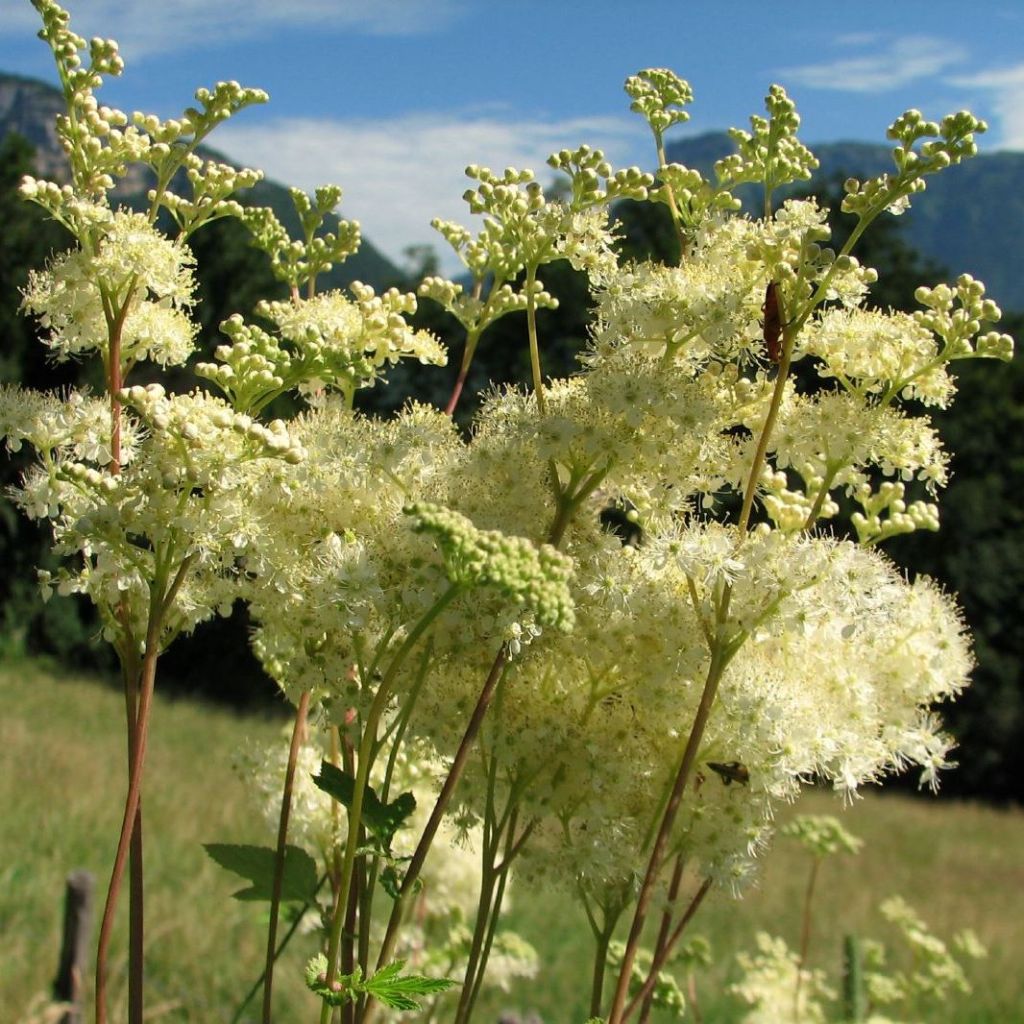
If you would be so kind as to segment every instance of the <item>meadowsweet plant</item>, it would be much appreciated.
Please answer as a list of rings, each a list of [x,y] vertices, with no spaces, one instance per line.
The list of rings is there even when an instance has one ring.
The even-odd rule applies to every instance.
[[[824,858],[841,853],[858,853],[863,842],[850,834],[832,816],[798,816],[780,832],[798,841],[812,855],[813,865],[806,895],[800,952],[794,953],[783,938],[760,932],[756,937],[756,952],[741,951],[736,955],[740,978],[729,986],[729,992],[744,1009],[741,1024],[823,1024],[830,1020],[846,1024],[892,1024],[933,1018],[950,991],[971,992],[962,961],[987,956],[987,952],[971,929],[964,929],[953,936],[952,949],[932,932],[912,907],[898,895],[882,901],[879,914],[898,933],[898,945],[846,935],[842,993],[829,984],[825,972],[806,968],[810,908],[818,869]]]
[[[131,862],[129,1022],[143,1020],[141,783],[158,657],[179,634],[244,598],[256,624],[253,649],[296,711],[287,752],[280,755],[275,847],[209,846],[211,856],[249,881],[243,897],[270,900],[262,1018],[272,1020],[274,969],[280,904],[320,922],[320,948],[306,969],[313,1018],[365,1024],[408,1009],[466,1024],[497,963],[513,975],[534,969],[527,945],[499,927],[512,879],[575,892],[594,939],[590,1016],[614,1024],[685,1000],[661,971],[705,898],[742,887],[769,841],[774,808],[816,777],[849,796],[863,783],[914,765],[932,786],[951,746],[930,706],[965,687],[972,658],[957,607],[933,582],[900,574],[880,548],[892,535],[936,527],[949,460],[928,415],[955,397],[955,360],[1012,356],[1012,340],[992,329],[1000,311],[971,276],[919,289],[920,312],[904,316],[870,306],[875,271],[857,262],[855,243],[876,217],[902,212],[932,174],[971,156],[984,123],[962,112],[935,123],[910,110],[890,126],[895,169],[869,181],[847,181],[844,207],[856,224],[840,252],[831,248],[824,209],[785,195],[816,168],[793,103],[778,85],[711,177],[666,160],[664,133],[687,119],[691,88],[671,71],[649,68],[626,82],[629,99],[654,133],[657,172],[616,168],[586,144],[550,157],[568,184],[553,198],[529,169],[468,167],[467,203],[478,229],[434,223],[467,268],[465,280],[424,279],[418,296],[353,284],[347,292],[317,291],[317,277],[358,247],[358,225],[330,219],[341,189],[291,192],[302,235],[293,239],[271,210],[243,206],[235,196],[260,176],[205,159],[197,148],[220,121],[267,97],[230,82],[203,91],[178,120],[101,107],[94,92],[122,67],[114,42],[78,38],[55,0],[36,0],[68,105],[57,126],[71,168],[65,184],[26,179],[21,192],[70,228],[76,244],[32,275],[23,300],[56,358],[100,357],[105,394],[0,393],[0,428],[12,450],[27,442],[39,456],[15,497],[26,514],[49,522],[63,568],[41,579],[45,591],[86,594],[123,665],[130,753],[128,795],[97,955],[96,1021],[105,1022],[108,946],[125,865]],[[291,293],[221,325],[226,341],[194,368],[205,386],[184,394],[131,380],[140,361],[173,368],[195,348],[192,234],[219,217],[238,217]],[[387,421],[354,411],[358,390],[381,385],[400,359],[443,367],[445,347],[409,321],[419,298],[441,305],[466,332],[447,408],[411,404]],[[541,275],[560,259],[588,277],[595,315],[577,374],[547,379],[536,311],[556,304]],[[495,321],[520,316],[531,379],[486,393],[468,437],[452,422],[475,354]],[[676,265],[620,259],[614,205],[620,198],[663,205],[681,243]],[[121,209],[112,198],[118,178],[141,163],[153,182],[145,211]],[[747,975],[802,978],[802,960],[764,943]],[[274,400],[290,392],[304,410],[287,423],[267,417]],[[761,216],[743,215],[735,189],[761,188]],[[803,838],[829,852],[842,833],[808,825]],[[609,509],[627,513],[631,543],[605,526]],[[794,998],[811,1006],[820,988],[812,977]],[[266,804],[267,768],[251,772]]]

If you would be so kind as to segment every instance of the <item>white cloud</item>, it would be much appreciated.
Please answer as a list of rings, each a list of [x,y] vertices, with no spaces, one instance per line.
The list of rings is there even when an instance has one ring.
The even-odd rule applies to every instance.
[[[340,210],[342,216],[360,221],[365,236],[393,260],[400,261],[405,246],[433,243],[448,273],[463,269],[442,238],[429,225],[435,217],[471,225],[469,211],[461,196],[472,183],[463,172],[473,162],[499,171],[509,165],[532,170],[544,184],[556,176],[544,163],[548,154],[564,147],[574,148],[584,142],[603,150],[616,168],[646,158],[646,137],[641,122],[611,117],[580,118],[557,121],[515,120],[477,112],[473,114],[443,114],[409,115],[387,121],[283,119],[252,127],[228,123],[219,129],[216,144],[230,159],[264,170],[269,178],[310,191],[320,184],[337,183],[345,190]]]
[[[168,53],[212,43],[227,43],[261,36],[282,28],[346,30],[376,35],[408,35],[426,33],[444,27],[461,14],[464,0],[214,0],[64,0],[64,5],[71,13],[71,28],[86,39],[96,35],[116,38],[127,60],[137,60],[151,53]],[[39,28],[38,14],[23,0],[15,9],[6,11],[0,22],[0,35],[20,35]],[[6,6],[12,6],[14,0],[4,0]]]
[[[1024,150],[1024,63],[1007,68],[991,70],[968,76],[960,76],[953,79],[953,83],[961,87],[978,88],[990,91],[993,108],[999,121],[1000,135],[999,144],[1005,148]]]
[[[859,55],[839,58],[830,62],[783,68],[779,73],[784,80],[813,88],[862,93],[886,91],[920,79],[933,77],[965,59],[966,53],[962,47],[944,40],[927,36],[908,36],[892,40],[884,45],[874,45],[875,41],[871,36],[844,37],[841,41],[854,48],[870,47],[870,51]]]

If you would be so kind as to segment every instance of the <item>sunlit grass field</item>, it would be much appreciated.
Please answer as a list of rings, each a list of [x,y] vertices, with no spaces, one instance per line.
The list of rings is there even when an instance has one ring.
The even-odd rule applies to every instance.
[[[90,679],[61,679],[41,665],[25,662],[0,666],[0,937],[0,1023],[27,1021],[27,1007],[51,986],[59,954],[64,878],[71,869],[87,868],[97,875],[97,901],[102,902],[120,821],[125,759],[123,701],[117,689]],[[286,721],[236,715],[202,704],[159,701],[154,714],[145,796],[147,903],[147,1001],[150,1020],[194,1024],[225,1024],[262,967],[263,915],[260,905],[230,899],[241,883],[208,861],[200,845],[207,841],[272,843],[231,766],[248,744],[269,742],[279,735]],[[945,1024],[1016,1024],[1024,1021],[1024,813],[974,805],[871,794],[847,809],[826,793],[810,793],[799,810],[840,814],[847,827],[867,841],[863,853],[827,862],[819,879],[810,965],[827,969],[838,988],[842,935],[891,938],[876,909],[883,897],[903,894],[943,939],[965,926],[973,928],[990,950],[988,958],[968,966],[976,990],[926,1019]],[[720,994],[734,971],[728,952],[752,947],[758,929],[782,936],[797,947],[808,857],[784,840],[767,856],[760,883],[739,902],[724,896],[710,898],[692,928],[709,939],[720,960],[698,983],[705,1024],[730,1024],[740,1018],[736,1006]],[[518,890],[510,923],[539,949],[544,966],[538,980],[490,997],[478,1020],[491,1024],[501,1011],[536,1012],[546,1024],[583,1024],[590,981],[590,944],[586,925],[568,898],[549,894],[536,898]],[[308,936],[297,940],[282,960],[275,985],[276,1024],[315,1022],[317,1005],[301,984],[300,967],[313,950]],[[117,934],[113,959],[114,995],[124,964],[124,935]],[[255,1007],[242,1019],[257,1020]]]

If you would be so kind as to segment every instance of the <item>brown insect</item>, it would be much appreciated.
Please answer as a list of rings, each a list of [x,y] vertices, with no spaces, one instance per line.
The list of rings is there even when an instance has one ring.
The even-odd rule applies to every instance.
[[[725,763],[707,762],[707,766],[720,776],[723,782],[728,787],[733,781],[743,785],[749,784],[750,774],[748,768],[737,760]]]
[[[782,346],[781,341],[782,331],[777,292],[777,286],[774,281],[769,281],[766,287],[764,303],[761,308],[764,315],[763,334],[768,356],[774,363],[780,363],[782,356]]]

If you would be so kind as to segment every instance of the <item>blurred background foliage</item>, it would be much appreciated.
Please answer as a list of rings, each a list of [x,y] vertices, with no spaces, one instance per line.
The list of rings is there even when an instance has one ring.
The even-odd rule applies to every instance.
[[[974,632],[978,665],[970,691],[942,713],[959,743],[959,769],[944,776],[943,793],[1000,801],[1024,802],[1024,687],[1021,664],[1024,653],[1024,537],[1021,483],[1024,479],[1024,370],[1020,359],[1010,364],[972,363],[959,370],[960,392],[952,408],[934,416],[954,459],[952,481],[941,499],[942,531],[901,537],[886,546],[891,556],[910,571],[928,573],[959,594],[967,621]],[[35,206],[21,201],[15,192],[21,176],[32,171],[32,146],[10,133],[0,145],[0,382],[45,389],[99,385],[79,363],[52,364],[37,337],[36,324],[17,312],[27,273],[68,244],[67,234]],[[0,501],[0,656],[45,655],[70,668],[113,671],[112,653],[95,639],[96,623],[89,605],[64,598],[42,604],[35,582],[35,567],[50,565],[47,540],[37,524],[23,519],[5,498]],[[230,617],[202,625],[192,637],[179,641],[162,660],[161,687],[170,692],[199,694],[240,707],[268,706],[276,701],[275,689],[248,651],[246,610],[238,605]],[[211,223],[195,236],[201,334],[196,359],[208,359],[221,338],[216,326],[234,312],[249,318],[258,299],[282,293],[265,256],[249,245],[246,231],[234,220]],[[857,257],[880,272],[871,302],[883,308],[914,309],[914,287],[956,276],[917,253],[906,242],[901,221],[890,217],[876,223],[857,248]],[[449,367],[442,371],[403,363],[391,373],[389,387],[361,392],[359,404],[366,412],[387,415],[409,398],[444,405],[458,368],[462,340],[455,322],[431,302],[422,301],[415,323],[435,332],[451,349]],[[545,268],[543,284],[560,299],[559,309],[539,311],[546,374],[570,375],[586,342],[590,311],[585,279],[563,262]],[[487,387],[529,378],[524,318],[509,315],[484,334],[458,414],[460,425],[469,430],[476,396]],[[625,202],[616,207],[625,257],[678,260],[678,243],[663,208]],[[405,268],[395,269],[381,260],[383,279],[372,283],[411,289],[438,265],[431,248],[409,249]],[[828,207],[837,247],[845,240],[849,219],[838,213],[842,176],[837,173],[814,188],[820,202]],[[22,452],[0,461],[0,487],[15,485],[30,456]],[[1024,339],[1024,313],[1006,313],[1001,330]],[[185,369],[169,384],[179,390],[198,386],[200,382]],[[801,383],[813,387],[813,374],[803,372]]]

